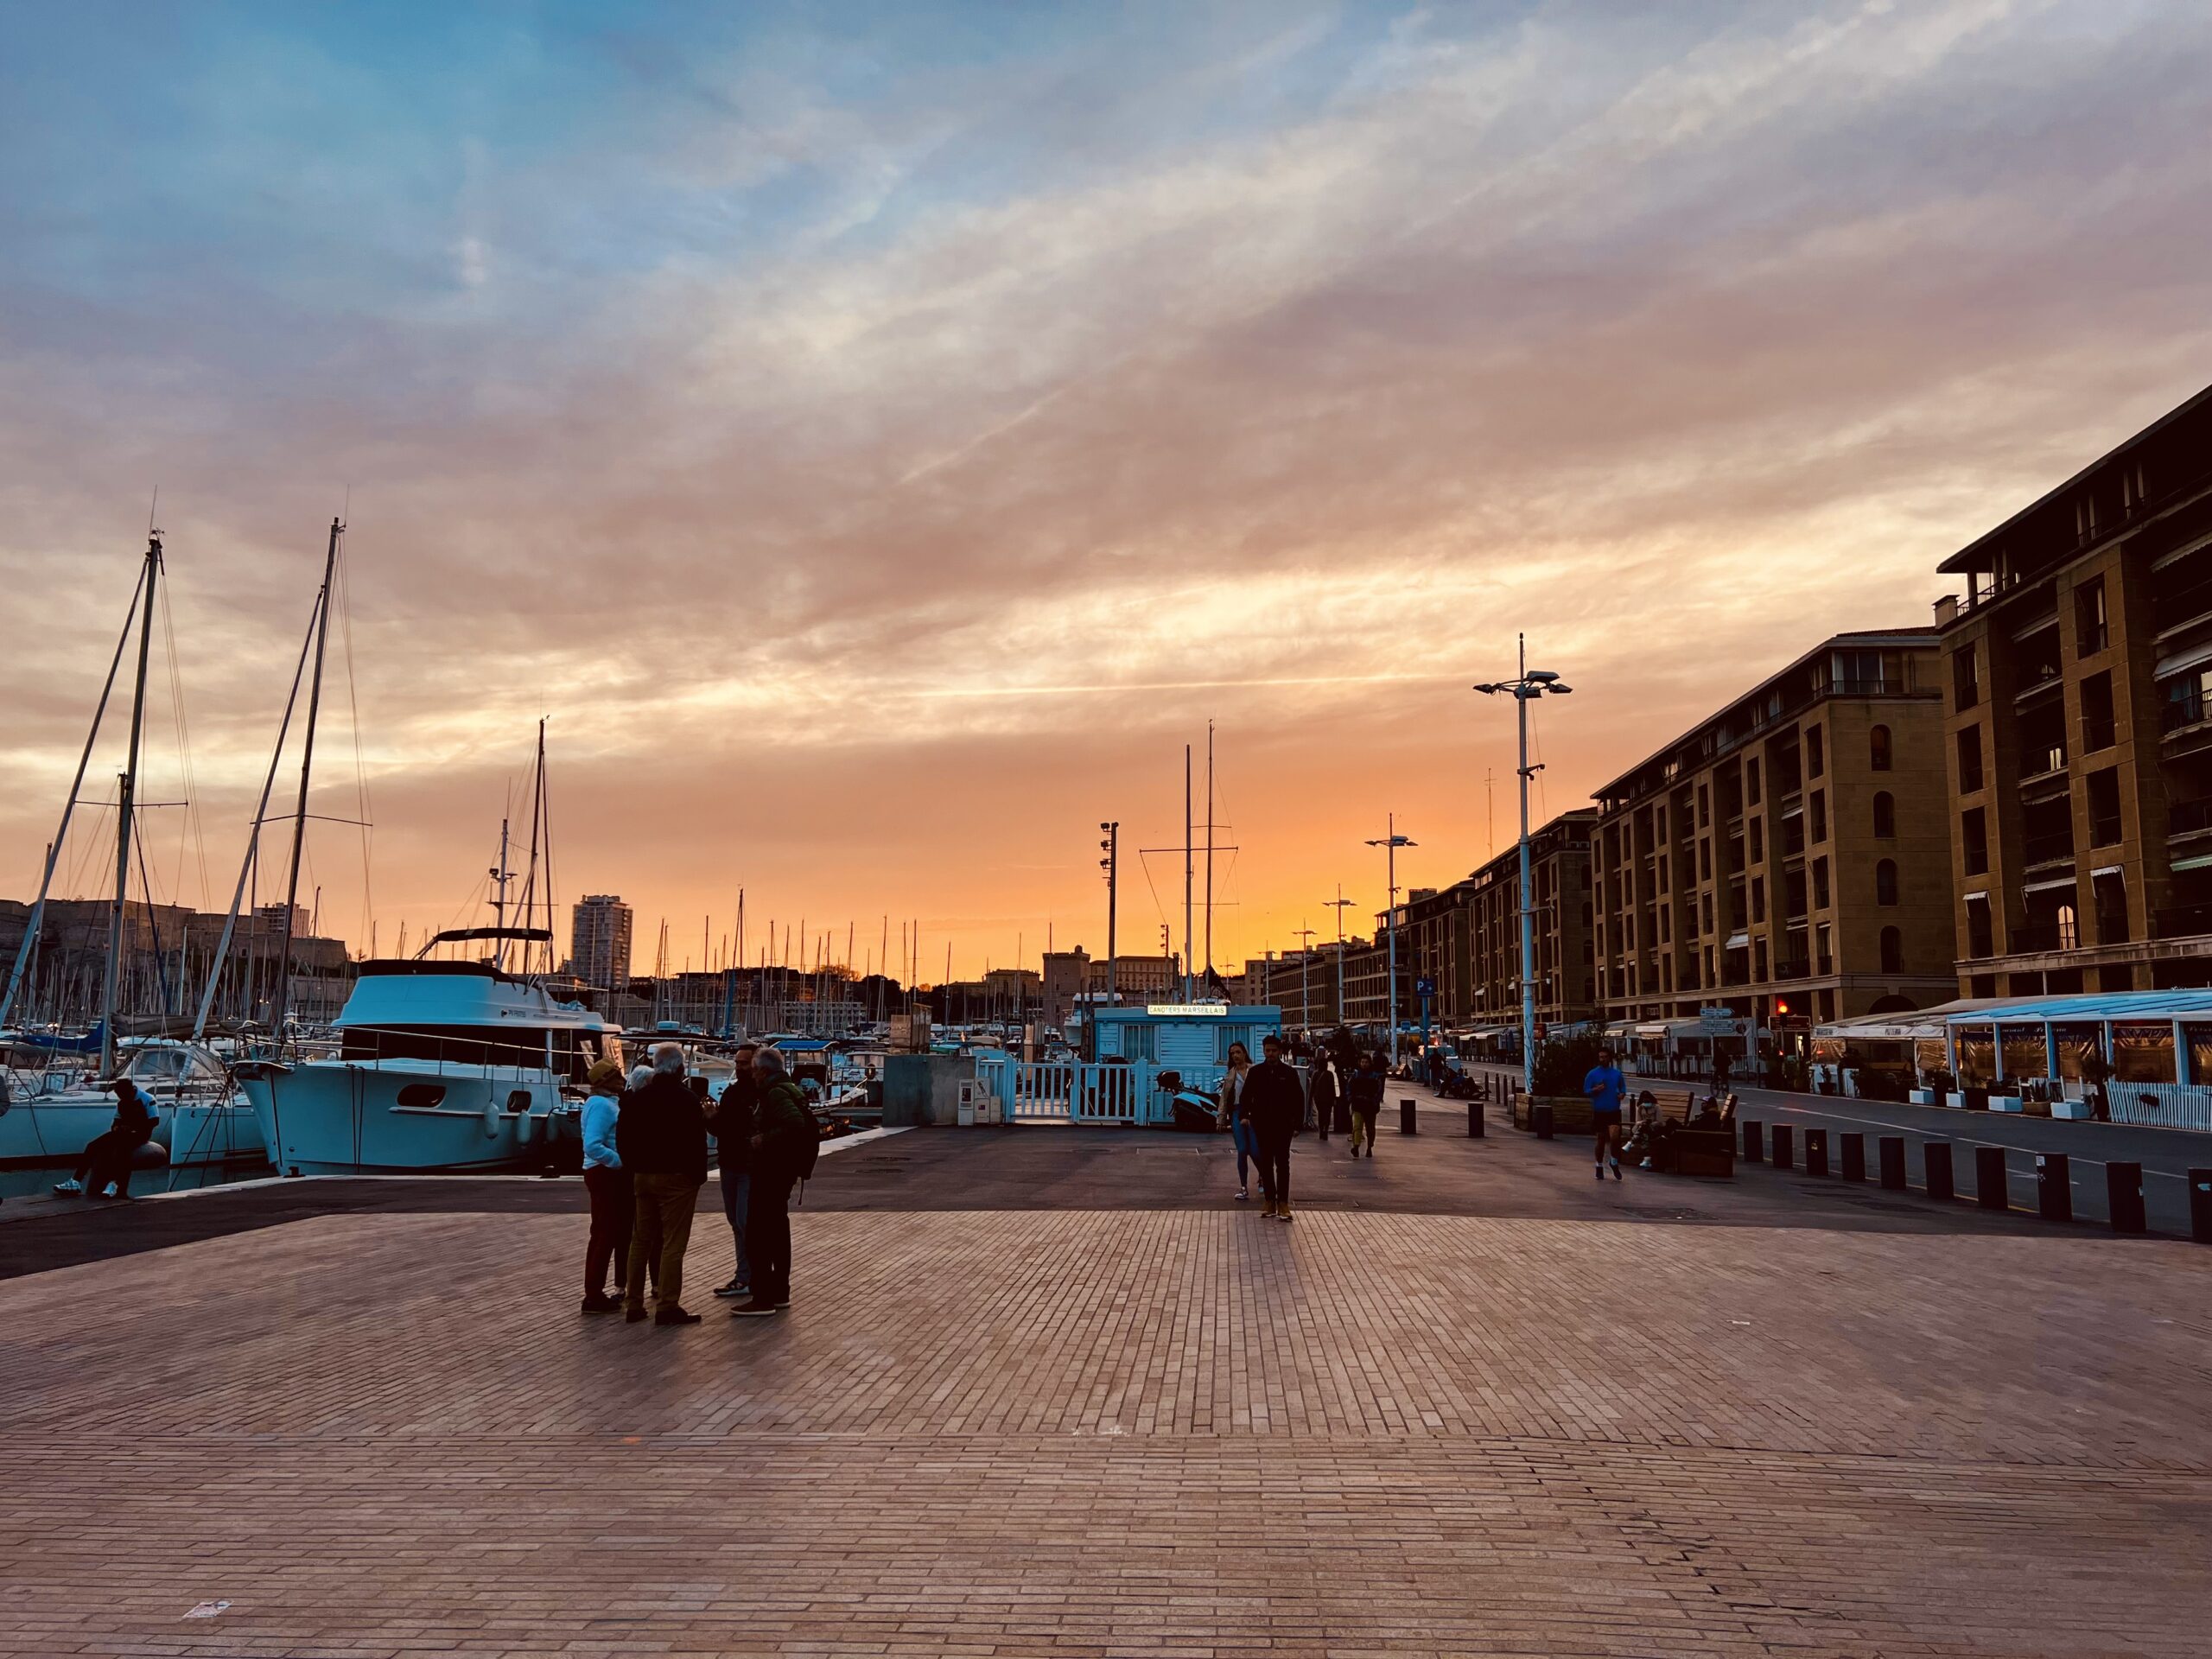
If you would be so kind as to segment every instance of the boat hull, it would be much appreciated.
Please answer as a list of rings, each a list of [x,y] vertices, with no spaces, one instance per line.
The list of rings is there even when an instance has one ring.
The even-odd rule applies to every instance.
[[[73,1163],[89,1142],[111,1127],[116,1114],[116,1097],[106,1091],[74,1092],[14,1099],[0,1117],[0,1165],[62,1166]],[[259,1163],[264,1144],[257,1116],[243,1095],[196,1099],[153,1099],[158,1122],[153,1138],[168,1148],[171,1168]]]
[[[557,1084],[548,1071],[508,1067],[442,1068],[436,1064],[309,1062],[291,1068],[253,1067],[242,1078],[271,1161],[283,1174],[506,1172],[543,1164],[562,1109]]]

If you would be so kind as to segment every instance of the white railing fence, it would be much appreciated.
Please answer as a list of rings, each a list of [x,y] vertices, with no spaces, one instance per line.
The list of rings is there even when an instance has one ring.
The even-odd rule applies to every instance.
[[[976,1076],[1000,1102],[1007,1122],[1123,1123],[1164,1127],[1173,1123],[1173,1090],[1162,1086],[1162,1078],[1172,1079],[1180,1090],[1211,1092],[1219,1088],[1225,1068],[1220,1065],[1164,1066],[1151,1063],[1103,1064],[1069,1062],[1025,1062],[1010,1059],[977,1059]],[[1306,1068],[1298,1068],[1302,1083]]]
[[[2141,1124],[2212,1132],[2212,1085],[2148,1083],[2115,1082],[2107,1084],[2112,1122],[2118,1123]]]

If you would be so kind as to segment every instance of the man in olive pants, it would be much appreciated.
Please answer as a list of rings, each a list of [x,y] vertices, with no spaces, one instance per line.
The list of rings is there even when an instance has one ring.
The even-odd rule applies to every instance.
[[[680,1045],[663,1042],[652,1051],[652,1076],[625,1098],[617,1122],[618,1149],[623,1167],[631,1170],[637,1207],[627,1263],[626,1319],[632,1323],[644,1320],[647,1262],[658,1259],[654,1319],[657,1325],[696,1325],[701,1318],[681,1306],[683,1265],[699,1191],[704,1183],[708,1168],[706,1122],[699,1101],[685,1081],[685,1059]]]

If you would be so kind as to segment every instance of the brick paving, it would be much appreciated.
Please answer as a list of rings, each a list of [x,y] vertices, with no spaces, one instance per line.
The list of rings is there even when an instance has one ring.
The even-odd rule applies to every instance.
[[[1218,1200],[1223,1142],[1031,1131],[903,1135],[828,1161],[798,1218],[798,1309],[765,1329],[719,1317],[683,1332],[578,1319],[569,1284],[584,1242],[570,1182],[474,1196],[456,1182],[415,1202],[291,1218],[41,1268],[34,1220],[0,1230],[18,1273],[0,1285],[0,1653],[143,1655],[690,1654],[2202,1656],[2211,1644],[2212,1251],[1765,1185],[1592,1185],[1573,1143],[1389,1138],[1372,1167],[1300,1154],[1314,1205],[1287,1230]],[[726,1234],[702,1217],[698,1274],[728,1268]],[[128,1227],[200,1198],[54,1225]],[[1087,1205],[1051,1172],[1093,1167]]]

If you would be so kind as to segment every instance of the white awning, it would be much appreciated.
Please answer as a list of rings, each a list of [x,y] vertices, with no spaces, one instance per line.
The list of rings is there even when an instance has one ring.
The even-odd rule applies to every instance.
[[[2212,663],[2212,638],[2182,647],[2158,661],[2154,670],[2154,677],[2162,677]]]

